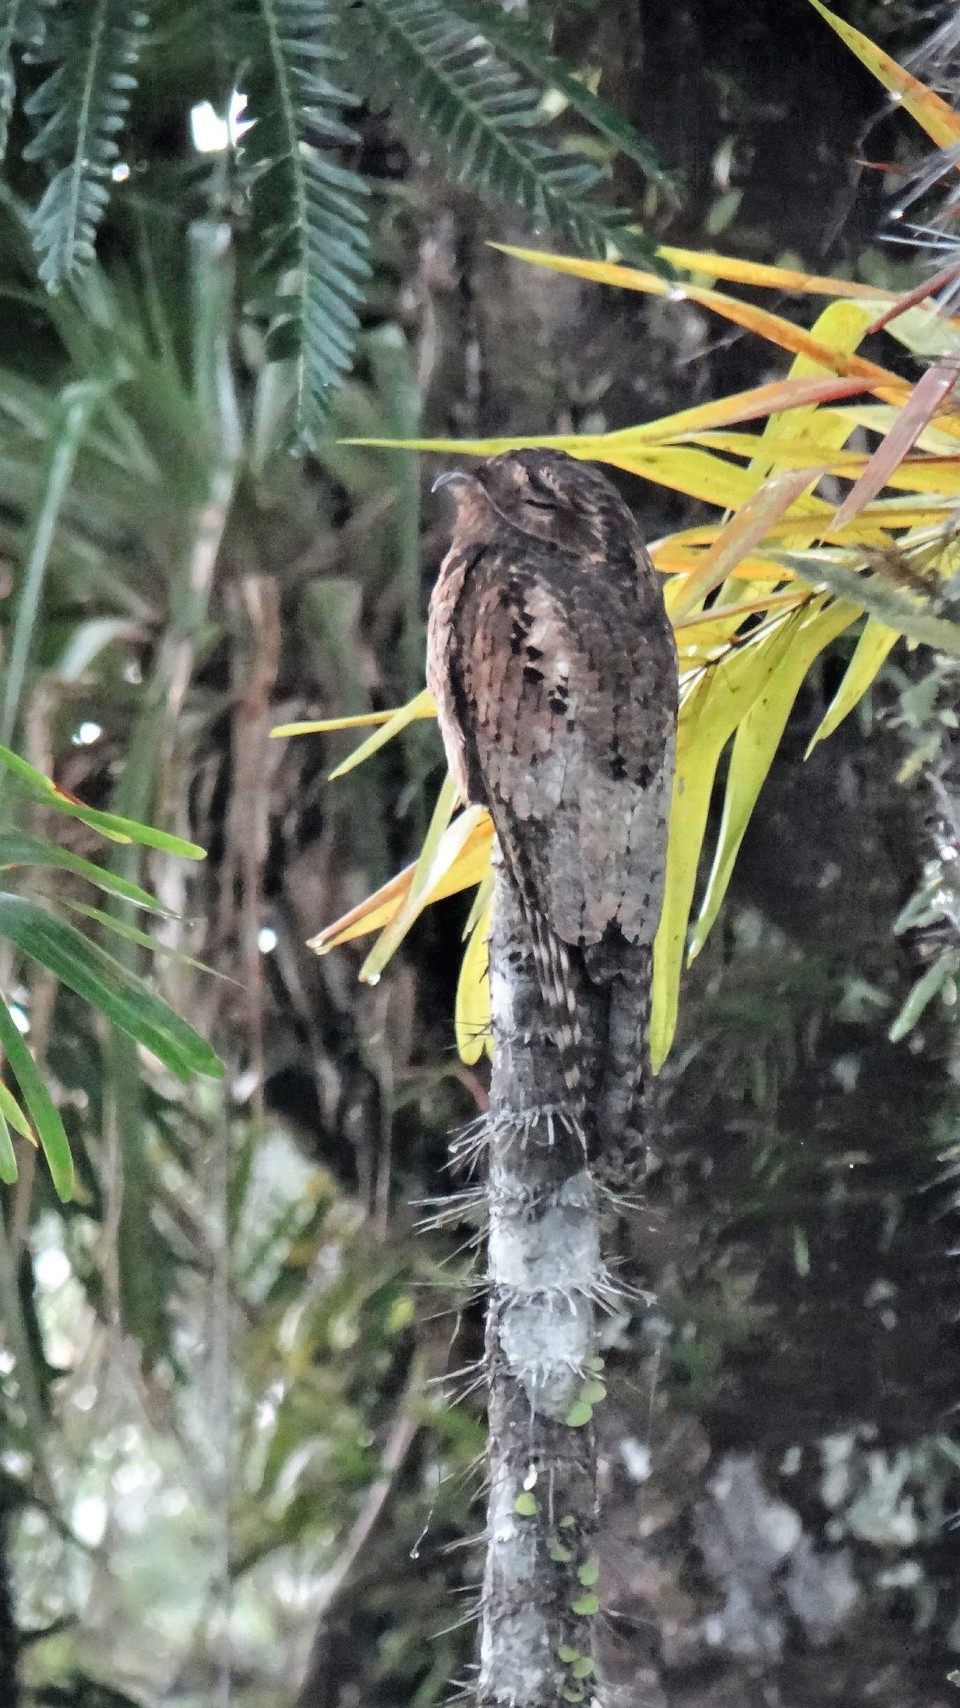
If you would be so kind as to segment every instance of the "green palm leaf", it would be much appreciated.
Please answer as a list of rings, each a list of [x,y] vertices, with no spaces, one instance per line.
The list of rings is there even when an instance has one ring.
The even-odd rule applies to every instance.
[[[55,171],[30,222],[35,246],[40,256],[39,276],[52,291],[77,278],[93,258],[96,233],[107,204],[112,171],[119,157],[117,133],[122,129],[136,84],[135,68],[147,35],[148,9],[132,0],[61,0],[33,57],[54,68],[25,104],[26,113],[38,121],[37,133],[24,152],[25,158],[44,162]]]
[[[236,17],[251,128],[244,134],[240,155],[248,177],[261,276],[266,276],[265,299],[259,304],[269,321],[269,352],[274,358],[291,357],[296,364],[296,417],[298,437],[310,440],[323,415],[331,385],[350,367],[359,323],[357,307],[362,298],[361,282],[368,274],[366,218],[362,203],[368,188],[359,176],[334,158],[333,150],[356,140],[340,113],[356,100],[332,82],[329,74],[342,55],[331,40],[334,9],[328,0],[237,0]]]
[[[131,902],[137,907],[169,917],[168,911],[155,897],[135,883],[60,846],[34,837],[23,831],[0,831],[0,873],[26,866],[42,868],[59,868],[84,878],[100,889]]]
[[[205,851],[197,845],[124,816],[93,809],[58,787],[53,781],[12,751],[0,744],[0,766],[13,774],[31,796],[54,810],[75,818],[100,832],[110,840],[123,844],[135,843],[186,858],[205,859]]]
[[[490,43],[520,64],[539,81],[558,90],[575,111],[618,152],[633,160],[643,173],[675,200],[676,190],[670,177],[659,162],[653,147],[618,111],[573,73],[568,65],[549,49],[524,12],[504,10],[497,0],[457,0],[456,8],[463,18],[476,25]]]
[[[515,204],[537,227],[555,230],[586,254],[605,256],[612,241],[620,250],[648,249],[638,233],[625,230],[631,215],[603,204],[594,194],[605,170],[581,155],[550,146],[537,132],[543,127],[542,91],[522,81],[514,69],[497,56],[487,39],[441,0],[364,0],[343,9],[344,28],[355,45],[360,74],[366,77],[372,98],[383,101],[385,80],[391,102],[431,148],[440,148],[457,179],[493,202]]]
[[[74,1182],[74,1168],[69,1144],[62,1120],[38,1068],[15,1023],[5,1000],[0,996],[0,1047],[19,1085],[24,1104],[35,1127],[49,1167],[54,1186],[62,1201],[72,1197]]]
[[[36,55],[42,45],[47,21],[42,6],[35,0],[5,0],[0,11],[0,162],[5,157],[7,147],[10,121],[14,105],[16,89],[16,76],[14,66],[14,49],[25,47]]]
[[[32,900],[8,893],[0,893],[0,935],[102,1012],[114,1025],[151,1050],[180,1080],[187,1081],[194,1072],[220,1077],[223,1068],[208,1044],[139,978],[71,925]]]

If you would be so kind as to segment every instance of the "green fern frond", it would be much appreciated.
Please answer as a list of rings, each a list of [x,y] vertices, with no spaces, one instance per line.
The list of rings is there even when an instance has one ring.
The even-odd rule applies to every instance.
[[[40,256],[39,277],[52,291],[77,278],[94,257],[96,231],[107,206],[112,170],[119,154],[117,135],[122,130],[136,83],[135,68],[147,35],[148,8],[131,0],[61,0],[51,15],[43,41],[32,57],[55,68],[25,104],[26,113],[39,121],[38,131],[24,152],[25,159],[45,162],[57,168],[30,222],[34,244]]]
[[[343,7],[343,22],[356,48],[359,75],[364,77],[373,99],[388,97],[399,112],[406,115],[428,147],[441,147],[455,176],[489,201],[513,203],[538,227],[551,229],[587,255],[604,256],[612,242],[622,251],[650,253],[650,247],[637,232],[626,232],[630,214],[604,205],[593,193],[606,172],[583,156],[552,147],[536,132],[543,127],[542,91],[524,83],[513,68],[497,57],[486,38],[442,0],[359,0]]]
[[[241,160],[249,175],[253,223],[260,245],[259,268],[270,279],[270,293],[258,305],[269,319],[269,354],[274,358],[292,357],[296,365],[296,415],[298,439],[309,444],[321,423],[330,389],[351,364],[359,321],[357,307],[363,295],[360,281],[368,275],[366,216],[361,202],[368,189],[362,178],[336,159],[332,151],[357,140],[339,114],[356,100],[329,80],[328,69],[342,55],[330,38],[335,12],[330,0],[237,0],[235,11],[245,52],[242,80],[252,124],[241,140]]]
[[[456,9],[464,19],[478,28],[490,44],[520,64],[539,81],[561,93],[570,107],[620,153],[632,159],[648,178],[675,200],[676,189],[671,177],[661,164],[652,145],[609,103],[596,94],[572,72],[569,66],[551,51],[524,12],[504,10],[498,0],[456,0]]]
[[[24,48],[36,55],[42,44],[47,22],[43,5],[36,0],[5,0],[0,9],[0,163],[4,159],[7,147],[10,121],[15,101],[16,81],[14,66],[14,49]]]

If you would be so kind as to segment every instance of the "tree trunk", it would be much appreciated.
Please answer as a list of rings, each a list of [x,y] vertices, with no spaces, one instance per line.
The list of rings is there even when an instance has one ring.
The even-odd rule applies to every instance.
[[[603,1395],[597,1347],[597,1309],[615,1293],[600,1254],[599,1193],[588,1171],[582,1136],[566,1111],[557,1053],[546,1033],[533,958],[513,886],[498,865],[490,951],[490,982],[495,1051],[489,1122],[489,1300],[485,1351],[489,1389],[489,1495],[486,1567],[482,1603],[478,1700],[482,1708],[556,1708],[557,1703],[585,1701],[592,1693],[591,1619],[596,1610],[594,1540],[596,1497],[596,1460],[591,1408]]]

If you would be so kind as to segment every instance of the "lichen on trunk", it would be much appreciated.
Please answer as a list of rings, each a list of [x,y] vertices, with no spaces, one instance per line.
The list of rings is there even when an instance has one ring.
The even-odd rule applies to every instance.
[[[547,1033],[533,955],[514,889],[501,865],[497,871],[490,953],[490,982],[495,1051],[488,1136],[489,1298],[486,1334],[490,1485],[477,1699],[482,1708],[556,1708],[557,1703],[587,1701],[592,1693],[591,1619],[597,1607],[595,1588],[596,1457],[590,1409],[604,1394],[597,1348],[597,1311],[616,1294],[600,1253],[601,1202],[587,1166],[582,1133],[564,1109],[564,1088],[557,1051]]]

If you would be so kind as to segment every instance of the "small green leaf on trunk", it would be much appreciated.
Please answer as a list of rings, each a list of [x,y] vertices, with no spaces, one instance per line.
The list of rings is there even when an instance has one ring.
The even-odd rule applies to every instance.
[[[599,1610],[599,1600],[595,1593],[589,1592],[580,1596],[571,1603],[571,1609],[576,1614],[588,1617],[594,1616]]]
[[[592,1407],[589,1402],[581,1399],[574,1403],[567,1414],[565,1420],[566,1425],[572,1428],[579,1428],[584,1426],[592,1420]]]

